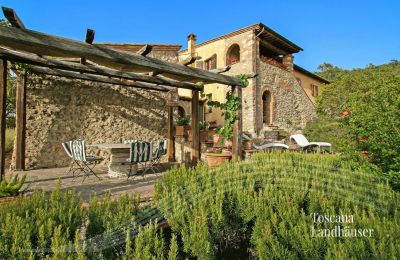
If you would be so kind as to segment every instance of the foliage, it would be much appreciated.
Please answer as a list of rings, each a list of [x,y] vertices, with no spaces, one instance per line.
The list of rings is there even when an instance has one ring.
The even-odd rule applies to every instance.
[[[392,61],[391,63],[379,66],[369,66],[364,69],[357,69],[350,71],[345,71],[331,65],[326,67],[322,73],[333,75],[334,81],[325,88],[318,100],[317,111],[320,117],[308,127],[306,132],[322,136],[328,125],[331,133],[337,130],[338,148],[340,152],[353,154],[367,151],[371,162],[379,166],[390,179],[393,185],[400,188],[400,138],[400,76],[400,62]],[[325,139],[329,138],[329,134],[324,134]],[[322,130],[313,130],[312,127]]]
[[[17,174],[15,175],[11,175],[8,183],[5,179],[0,182],[0,198],[3,197],[14,196],[18,195],[25,181],[26,177],[26,175],[25,175],[20,179],[19,179]]]
[[[191,119],[192,118],[188,115],[184,116],[176,116],[176,124],[179,126],[183,126],[190,125]]]
[[[199,124],[200,131],[204,131],[209,129],[210,125],[210,123],[206,121],[201,121]]]
[[[342,76],[349,72],[349,71],[333,65],[329,63],[324,63],[318,66],[318,68],[319,72],[315,73],[319,76],[322,77],[331,82],[332,82],[339,79]]]
[[[209,100],[207,102],[208,105],[214,107],[218,108],[222,110],[222,115],[224,118],[225,122],[224,126],[219,128],[216,132],[224,137],[222,138],[221,139],[221,145],[223,145],[224,144],[226,140],[231,139],[233,136],[233,125],[235,122],[237,118],[236,113],[240,106],[240,102],[239,97],[235,95],[232,91],[228,91],[226,94],[226,101],[224,102]]]
[[[156,185],[156,204],[170,224],[172,229],[182,240],[182,247],[185,252],[199,259],[228,258],[227,254],[234,258],[287,259],[315,259],[334,258],[349,259],[353,258],[366,259],[394,259],[400,254],[399,233],[399,195],[394,192],[372,172],[361,171],[358,165],[349,160],[343,161],[339,155],[328,155],[289,153],[260,153],[254,155],[252,162],[232,162],[213,169],[201,164],[194,168],[181,167],[173,169],[164,176],[163,180]],[[347,225],[351,227],[374,229],[373,237],[347,238],[312,237],[312,228],[333,228],[334,224],[330,223],[319,224],[313,223],[312,213],[337,215],[341,214],[354,215],[354,222]]]
[[[168,252],[167,247],[159,247],[167,242],[163,237],[154,235],[156,225],[152,224],[141,229],[138,234],[139,241],[132,239],[132,247],[125,248],[124,238],[127,233],[133,232],[137,227],[133,224],[147,212],[144,208],[139,208],[139,197],[124,195],[113,201],[108,193],[104,199],[99,199],[95,196],[89,203],[89,209],[83,208],[81,197],[72,190],[62,192],[60,182],[55,191],[48,193],[36,191],[29,197],[21,197],[17,202],[0,205],[0,259],[110,259],[122,259],[125,253],[133,252],[133,258],[126,257],[126,259],[135,259],[135,252],[145,252],[148,247],[147,243],[150,236],[153,241],[160,241],[149,247],[158,249],[153,252],[161,252],[167,256]],[[144,248],[136,248],[135,244]]]
[[[60,185],[59,183],[57,189],[48,196],[45,192],[35,191],[32,196],[23,198],[19,202],[10,204],[1,205],[0,212],[0,243],[0,258],[3,259],[39,259],[52,255],[55,251],[59,251],[58,245],[69,245],[63,242],[75,240],[76,232],[82,224],[84,214],[81,202],[75,195],[74,191],[60,192]]]
[[[244,86],[242,87],[247,87],[249,84],[248,80],[248,76],[245,74],[241,74],[237,76],[240,80],[242,85]]]
[[[111,195],[109,192],[105,198],[99,201],[96,196],[91,201],[89,207],[88,214],[89,226],[88,224],[86,234],[88,238],[90,238],[102,235],[104,239],[103,244],[110,244],[117,237],[123,236],[126,232],[134,227],[135,220],[138,213],[140,200],[139,196],[130,197],[127,194],[123,195],[116,200],[111,200]],[[101,250],[101,255],[107,259],[111,258],[122,257],[124,250],[123,243],[120,246],[116,245],[113,247],[106,247]]]
[[[14,129],[7,128],[6,131],[5,149],[6,154],[12,150],[13,150],[14,141],[15,133]]]

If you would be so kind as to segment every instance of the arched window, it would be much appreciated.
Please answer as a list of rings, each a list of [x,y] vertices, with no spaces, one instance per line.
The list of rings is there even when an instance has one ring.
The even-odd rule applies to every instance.
[[[174,115],[176,116],[183,117],[185,116],[185,112],[184,108],[180,106],[176,106],[175,108],[174,106]]]
[[[235,44],[233,44],[233,45],[229,47],[227,54],[227,59],[226,64],[228,65],[232,65],[237,63],[240,62],[240,49],[239,45]]]
[[[263,93],[262,97],[263,113],[263,123],[268,124],[272,124],[272,113],[273,115],[272,106],[272,96],[270,91],[268,90],[267,90]]]

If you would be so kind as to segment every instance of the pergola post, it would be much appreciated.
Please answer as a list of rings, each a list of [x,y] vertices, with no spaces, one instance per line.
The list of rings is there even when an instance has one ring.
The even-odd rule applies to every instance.
[[[6,122],[6,111],[7,89],[7,78],[8,74],[7,67],[7,60],[3,59],[0,59],[0,76],[1,74],[0,83],[0,112],[1,116],[0,127],[0,179],[3,180],[5,179],[5,144]]]
[[[175,147],[173,123],[173,106],[169,105],[168,107],[167,124],[167,133],[168,147],[167,151],[168,155],[168,162],[175,162]]]
[[[26,72],[22,72],[18,74],[17,80],[16,97],[16,127],[15,132],[16,130],[15,149],[16,149],[15,154],[15,164],[16,170],[25,170],[25,151],[26,129],[26,94],[27,74]]]
[[[232,155],[233,159],[241,159],[242,157],[242,90],[240,87],[236,87],[232,86],[232,91],[239,99],[239,106],[238,110],[236,114],[237,118],[233,126],[233,131],[232,150]]]
[[[192,165],[196,165],[198,160],[200,159],[200,146],[199,125],[199,91],[197,90],[192,90],[191,111],[191,115],[192,119],[191,123],[192,137],[192,149],[191,153]]]

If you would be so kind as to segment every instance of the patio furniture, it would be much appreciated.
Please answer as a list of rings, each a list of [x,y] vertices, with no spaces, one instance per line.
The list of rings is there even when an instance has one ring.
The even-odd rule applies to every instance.
[[[136,171],[138,165],[129,166],[126,159],[130,156],[130,144],[125,141],[122,143],[114,143],[96,144],[88,145],[88,147],[91,147],[106,151],[109,155],[108,166],[108,176],[111,178],[118,178],[122,177],[126,178],[129,173],[130,167],[132,167],[132,171]]]
[[[78,139],[71,141],[71,150],[73,159],[76,164],[78,168],[79,172],[76,177],[77,177],[82,173],[84,174],[84,178],[82,182],[88,177],[92,174],[98,178],[100,181],[100,179],[97,175],[93,170],[93,169],[97,164],[103,160],[101,157],[86,154],[86,150],[85,141]]]
[[[167,140],[163,139],[164,140],[158,140],[156,143],[156,149],[153,153],[152,157],[151,168],[155,173],[154,168],[160,171],[160,167],[162,170],[163,168],[161,164],[161,160],[164,155],[166,155],[167,151]]]
[[[142,173],[143,179],[145,174],[150,168],[152,159],[152,146],[151,142],[139,141],[136,142],[133,142],[129,143],[130,147],[130,152],[129,157],[127,161],[130,165],[131,166],[129,171],[128,178],[132,175],[132,166],[136,164],[136,165],[140,165],[140,163],[143,167]]]
[[[66,172],[68,175],[71,171],[73,176],[74,176],[74,166],[76,163],[73,157],[71,149],[71,141],[66,142],[62,143],[64,150],[68,156],[69,157],[71,158],[71,161],[69,169]]]
[[[266,143],[261,145],[257,145],[253,143],[252,145],[254,149],[259,151],[262,150],[273,148],[275,148],[288,149],[289,147],[288,145],[280,143]],[[252,138],[244,134],[242,134],[243,139],[252,141]]]
[[[332,145],[330,143],[324,142],[309,142],[306,137],[302,134],[295,134],[290,136],[290,140],[293,141],[291,140],[295,141],[298,146],[304,150],[302,151],[307,151],[311,150],[316,147],[318,148],[318,151],[321,151],[321,147],[329,147],[329,152],[333,151],[331,149]]]

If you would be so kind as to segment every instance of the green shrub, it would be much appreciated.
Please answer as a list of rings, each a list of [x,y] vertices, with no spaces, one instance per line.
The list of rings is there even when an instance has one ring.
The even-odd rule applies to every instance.
[[[66,241],[74,241],[75,237],[75,233],[82,224],[83,216],[83,210],[81,206],[81,202],[75,195],[74,191],[60,192],[60,183],[57,189],[48,196],[43,192],[35,191],[33,195],[25,198],[16,203],[2,205],[0,209],[0,239],[0,259],[25,259],[32,255],[35,258],[42,258],[52,254],[57,246],[62,244]]]
[[[368,152],[369,161],[380,167],[393,186],[399,188],[400,168],[400,88],[400,61],[393,61],[388,64],[377,66],[370,65],[364,69],[357,69],[346,71],[325,63],[322,75],[335,75],[331,84],[326,87],[318,99],[317,110],[320,119],[316,120],[307,130],[308,134],[316,136],[320,135],[321,139],[328,139],[332,136],[336,137],[331,141],[338,144],[337,148],[346,153],[360,154],[364,151]],[[348,115],[343,118],[343,111]],[[334,125],[329,125],[332,121]]]
[[[373,173],[361,171],[359,164],[343,160],[338,155],[328,155],[289,153],[263,154],[254,154],[253,162],[236,162],[223,165],[213,170],[201,164],[194,169],[187,169],[183,167],[172,169],[156,186],[156,203],[168,221],[173,231],[181,238],[184,252],[200,259],[220,258],[229,255],[245,258],[256,257],[263,259],[319,259],[332,258],[393,259],[400,254],[399,200],[398,194],[393,191]],[[374,230],[374,237],[346,238],[312,237],[312,228],[332,228],[333,223],[315,224],[312,217],[314,213],[334,215],[354,215],[354,222],[348,225],[355,228],[366,228]],[[387,250],[380,249],[385,245],[391,249]]]
[[[24,183],[26,178],[26,175],[25,175],[20,179],[18,179],[18,175],[16,174],[17,175],[12,175],[10,176],[10,180],[8,183],[5,179],[0,182],[0,198],[3,197],[14,196],[18,195],[20,190]]]

